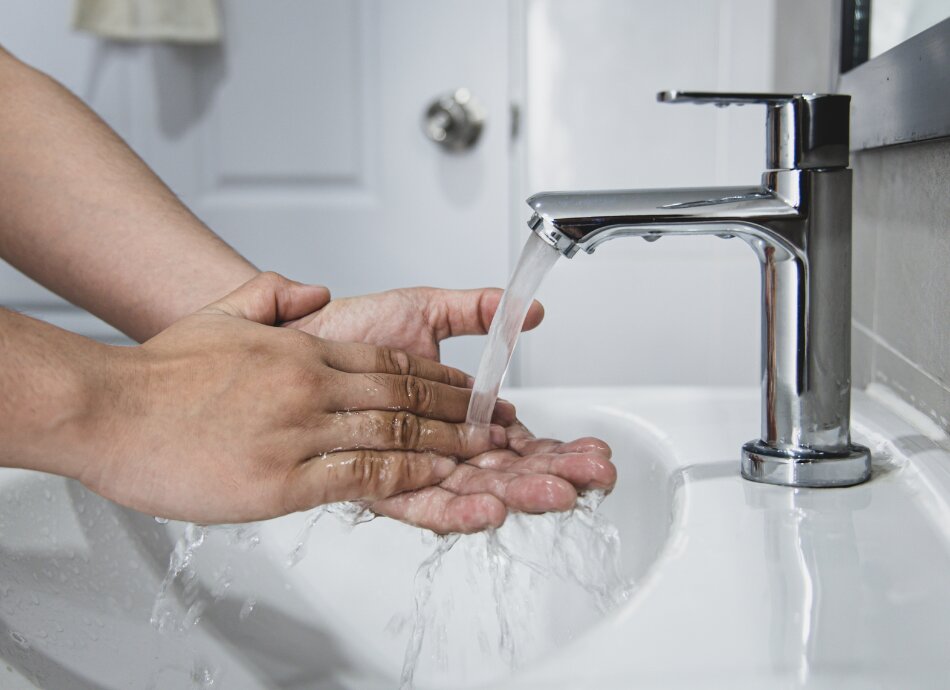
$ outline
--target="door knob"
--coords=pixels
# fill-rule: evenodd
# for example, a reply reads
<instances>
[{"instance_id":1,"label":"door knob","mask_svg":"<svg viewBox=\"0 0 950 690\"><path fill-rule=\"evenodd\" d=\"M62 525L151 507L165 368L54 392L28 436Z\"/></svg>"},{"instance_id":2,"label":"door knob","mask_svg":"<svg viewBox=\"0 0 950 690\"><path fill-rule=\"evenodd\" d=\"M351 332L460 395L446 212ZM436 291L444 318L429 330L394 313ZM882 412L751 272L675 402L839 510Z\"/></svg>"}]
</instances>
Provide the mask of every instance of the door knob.
<instances>
[{"instance_id":1,"label":"door knob","mask_svg":"<svg viewBox=\"0 0 950 690\"><path fill-rule=\"evenodd\" d=\"M477 142L483 128L485 117L483 109L466 88L460 88L452 92L436 98L426 109L423 116L423 131L428 138L445 149L453 151L462 151L472 148Z\"/></svg>"}]
</instances>

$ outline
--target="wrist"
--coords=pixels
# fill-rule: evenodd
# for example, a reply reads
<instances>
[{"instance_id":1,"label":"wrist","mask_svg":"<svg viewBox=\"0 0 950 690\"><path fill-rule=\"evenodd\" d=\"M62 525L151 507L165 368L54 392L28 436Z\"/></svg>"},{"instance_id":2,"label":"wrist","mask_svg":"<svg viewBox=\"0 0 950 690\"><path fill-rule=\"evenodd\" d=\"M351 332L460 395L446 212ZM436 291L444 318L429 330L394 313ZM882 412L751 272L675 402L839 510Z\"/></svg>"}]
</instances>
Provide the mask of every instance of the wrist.
<instances>
[{"instance_id":1,"label":"wrist","mask_svg":"<svg viewBox=\"0 0 950 690\"><path fill-rule=\"evenodd\" d=\"M124 462L123 450L126 446L125 440L132 430L137 411L141 409L142 392L149 375L146 352L141 346L127 347L94 343L88 360L82 363L77 372L72 404L73 413L63 431L62 438L75 449L62 474L78 480L87 486L96 486L113 462Z\"/></svg>"},{"instance_id":2,"label":"wrist","mask_svg":"<svg viewBox=\"0 0 950 690\"><path fill-rule=\"evenodd\" d=\"M87 458L96 455L89 445L98 438L100 422L108 417L108 390L114 378L113 363L122 348L109 347L28 317L0 309L0 391L0 465L38 470L71 477L79 477Z\"/></svg>"}]
</instances>

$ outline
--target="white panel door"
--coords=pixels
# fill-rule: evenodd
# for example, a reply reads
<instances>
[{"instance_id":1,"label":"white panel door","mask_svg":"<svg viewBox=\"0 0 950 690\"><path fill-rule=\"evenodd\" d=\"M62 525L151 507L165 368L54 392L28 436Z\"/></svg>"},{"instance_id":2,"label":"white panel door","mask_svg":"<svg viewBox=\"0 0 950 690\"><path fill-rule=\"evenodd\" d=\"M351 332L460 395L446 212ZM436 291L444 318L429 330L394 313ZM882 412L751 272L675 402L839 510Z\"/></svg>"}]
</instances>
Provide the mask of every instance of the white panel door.
<instances>
[{"instance_id":1,"label":"white panel door","mask_svg":"<svg viewBox=\"0 0 950 690\"><path fill-rule=\"evenodd\" d=\"M128 121L125 134L134 147L202 219L260 267L280 271L296 279L327 284L337 296L415 285L466 287L504 284L508 264L507 235L509 107L508 86L508 6L505 0L286 0L276 4L255 0L223 0L224 40L219 47L151 45L109 49L97 62L89 58L83 81L117 61L123 73L110 82L125 98ZM462 86L469 88L487 111L487 125L474 150L448 154L424 136L419 122L424 109L435 96ZM480 342L464 341L446 347L447 360L474 370ZM39 34L21 56L28 60L44 38ZM0 291L20 294L3 273ZM29 0L14 1L28 11Z\"/></svg>"},{"instance_id":2,"label":"white panel door","mask_svg":"<svg viewBox=\"0 0 950 690\"><path fill-rule=\"evenodd\" d=\"M195 56L171 46L155 49L140 70L150 78L136 83L134 122L144 123L136 137L145 156L165 178L179 181L176 191L216 231L257 264L306 281L325 283L338 296L416 285L470 287L503 283L507 265L506 238L508 98L507 91L507 7L504 0L405 1L363 0L297 0L276 5L250 0L225 2L227 39L220 50L206 50ZM460 154L449 154L424 137L420 123L422 111L433 97L461 86L469 88L488 110L488 125L474 149ZM448 347L446 356L472 370L477 362L477 342ZM172 96L183 99L171 105L162 101Z\"/></svg>"}]
</instances>

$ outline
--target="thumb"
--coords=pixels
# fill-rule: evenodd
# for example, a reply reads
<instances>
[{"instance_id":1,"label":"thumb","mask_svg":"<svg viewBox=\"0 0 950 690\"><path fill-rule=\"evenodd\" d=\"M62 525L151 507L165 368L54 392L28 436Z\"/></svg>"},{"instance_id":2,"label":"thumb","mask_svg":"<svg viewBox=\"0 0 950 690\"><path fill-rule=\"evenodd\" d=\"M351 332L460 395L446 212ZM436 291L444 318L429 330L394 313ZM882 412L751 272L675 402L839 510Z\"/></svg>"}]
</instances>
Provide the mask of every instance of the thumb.
<instances>
[{"instance_id":1,"label":"thumb","mask_svg":"<svg viewBox=\"0 0 950 690\"><path fill-rule=\"evenodd\" d=\"M223 298L202 309L197 313L223 314L245 319L267 325L272 325L304 316L320 309L330 301L330 293L326 287L307 285L286 278L274 272L265 272L256 276Z\"/></svg>"},{"instance_id":2,"label":"thumb","mask_svg":"<svg viewBox=\"0 0 950 690\"><path fill-rule=\"evenodd\" d=\"M430 325L434 330L439 340L454 336L467 335L478 335L486 333L497 310L503 294L503 290L496 288L483 288L470 290L454 290L432 289L428 298ZM542 321L544 314L544 307L535 299L529 308L523 326L523 330L533 329Z\"/></svg>"}]
</instances>

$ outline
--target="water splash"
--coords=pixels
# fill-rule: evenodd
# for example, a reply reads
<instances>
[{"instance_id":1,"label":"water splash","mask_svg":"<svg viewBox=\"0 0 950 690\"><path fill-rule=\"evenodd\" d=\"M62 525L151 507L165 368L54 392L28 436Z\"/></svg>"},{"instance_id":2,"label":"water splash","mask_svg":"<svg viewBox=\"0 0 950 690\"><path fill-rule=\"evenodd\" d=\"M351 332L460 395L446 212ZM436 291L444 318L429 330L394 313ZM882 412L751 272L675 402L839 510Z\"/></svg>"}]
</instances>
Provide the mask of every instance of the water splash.
<instances>
[{"instance_id":1,"label":"water splash","mask_svg":"<svg viewBox=\"0 0 950 690\"><path fill-rule=\"evenodd\" d=\"M291 568L297 565L307 554L308 543L313 529L323 516L331 515L351 527L374 520L377 516L365 503L354 501L345 501L317 507L310 512L304 525L298 534L295 545L285 560L286 567Z\"/></svg>"},{"instance_id":2,"label":"water splash","mask_svg":"<svg viewBox=\"0 0 950 690\"><path fill-rule=\"evenodd\" d=\"M165 633L172 629L181 630L197 622L203 608L200 601L192 600L185 615L181 621L177 620L175 604L171 590L176 580L184 574L185 589L190 590L198 575L193 568L194 554L204 541L207 535L207 527L189 523L176 543L170 556L168 569L159 589L150 617L150 623L158 632Z\"/></svg>"},{"instance_id":3,"label":"water splash","mask_svg":"<svg viewBox=\"0 0 950 690\"><path fill-rule=\"evenodd\" d=\"M435 551L419 566L414 579L414 597L413 624L406 650L400 680L400 690L412 690L413 680L420 656L426 629L426 612L436 576L443 562L445 556L459 540L460 534L437 536Z\"/></svg>"},{"instance_id":4,"label":"water splash","mask_svg":"<svg viewBox=\"0 0 950 690\"><path fill-rule=\"evenodd\" d=\"M286 568L292 568L298 564L307 554L307 548L311 533L313 528L326 513L326 506L319 506L311 511L308 515L305 523L298 533L295 545L288 555L285 561Z\"/></svg>"},{"instance_id":5,"label":"water splash","mask_svg":"<svg viewBox=\"0 0 950 690\"><path fill-rule=\"evenodd\" d=\"M197 689L213 687L217 679L217 670L200 662L196 661L192 669L191 674L192 687Z\"/></svg>"},{"instance_id":6,"label":"water splash","mask_svg":"<svg viewBox=\"0 0 950 690\"><path fill-rule=\"evenodd\" d=\"M512 513L501 528L473 535L455 536L459 558L466 558L463 592L479 600L464 626L473 643L447 657L447 646L442 638L452 629L460 633L452 613L453 596L449 573L459 574L447 547L441 541L415 574L413 610L408 618L394 617L387 628L394 634L409 634L401 678L401 690L410 689L426 658L426 667L457 669L460 664L475 662L479 674L498 663L515 670L549 650L548 626L562 618L594 621L598 615L612 612L630 599L634 583L623 575L619 532L598 510L605 492L585 492L571 512L536 515ZM564 626L559 632L564 642L572 638L576 631ZM555 600L565 605L551 609ZM482 661L476 660L480 649Z\"/></svg>"},{"instance_id":7,"label":"water splash","mask_svg":"<svg viewBox=\"0 0 950 690\"><path fill-rule=\"evenodd\" d=\"M239 620L243 621L247 619L251 614L256 606L257 602L255 598L252 597L245 600L239 612Z\"/></svg>"},{"instance_id":8,"label":"water splash","mask_svg":"<svg viewBox=\"0 0 950 690\"><path fill-rule=\"evenodd\" d=\"M518 614L511 596L515 561L511 554L502 544L497 530L488 530L485 536L485 555L492 586L499 632L498 637L498 650L508 666L514 668L519 660L516 630Z\"/></svg>"}]
</instances>

